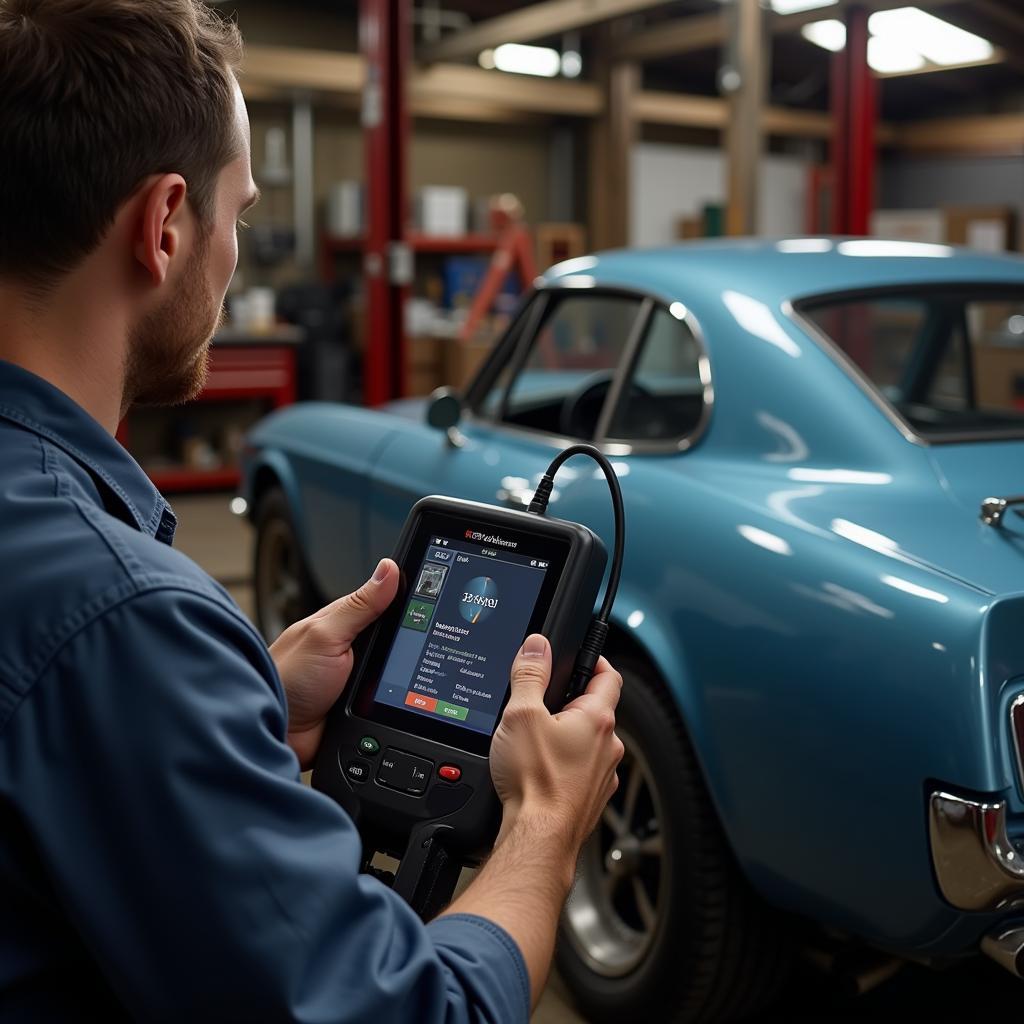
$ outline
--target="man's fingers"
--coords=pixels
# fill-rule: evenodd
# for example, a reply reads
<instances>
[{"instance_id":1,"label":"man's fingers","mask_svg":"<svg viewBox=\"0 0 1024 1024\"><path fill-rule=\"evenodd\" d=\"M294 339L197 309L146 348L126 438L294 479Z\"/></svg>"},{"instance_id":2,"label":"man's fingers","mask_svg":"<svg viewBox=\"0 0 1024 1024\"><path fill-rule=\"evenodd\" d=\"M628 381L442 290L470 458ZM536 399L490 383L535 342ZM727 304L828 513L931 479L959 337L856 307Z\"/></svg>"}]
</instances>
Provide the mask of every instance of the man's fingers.
<instances>
[{"instance_id":1,"label":"man's fingers","mask_svg":"<svg viewBox=\"0 0 1024 1024\"><path fill-rule=\"evenodd\" d=\"M547 639L539 634L533 634L527 637L512 666L510 675L511 687L511 701L524 701L532 703L543 699L551 675L551 649Z\"/></svg>"},{"instance_id":2,"label":"man's fingers","mask_svg":"<svg viewBox=\"0 0 1024 1024\"><path fill-rule=\"evenodd\" d=\"M350 645L358 634L379 617L395 597L399 581L399 572L396 562L387 558L381 560L371 577L355 591L338 599L325 607L318 617L325 621L332 640Z\"/></svg>"},{"instance_id":3,"label":"man's fingers","mask_svg":"<svg viewBox=\"0 0 1024 1024\"><path fill-rule=\"evenodd\" d=\"M591 708L597 711L614 713L621 693L622 678L603 657L597 664L598 670L589 683L584 693L568 704L563 711L579 708Z\"/></svg>"}]
</instances>

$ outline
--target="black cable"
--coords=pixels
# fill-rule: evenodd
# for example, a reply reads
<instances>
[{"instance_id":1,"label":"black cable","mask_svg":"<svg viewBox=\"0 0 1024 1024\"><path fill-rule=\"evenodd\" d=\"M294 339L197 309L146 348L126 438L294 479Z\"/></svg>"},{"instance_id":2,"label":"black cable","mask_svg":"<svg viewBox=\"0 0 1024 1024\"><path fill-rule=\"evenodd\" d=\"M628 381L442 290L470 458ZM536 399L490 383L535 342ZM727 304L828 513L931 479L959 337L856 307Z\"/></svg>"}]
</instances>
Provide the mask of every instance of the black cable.
<instances>
[{"instance_id":1,"label":"black cable","mask_svg":"<svg viewBox=\"0 0 1024 1024\"><path fill-rule=\"evenodd\" d=\"M553 488L554 477L565 462L575 455L587 455L600 466L608 484L613 506L615 536L610 571L604 599L598 613L592 620L576 660L566 695L566 701L573 699L584 691L603 649L609 630L608 621L618 589L623 560L625 533L623 500L617 476L611 463L599 449L590 444L573 444L562 451L553 459L538 485L527 511L539 515L545 515Z\"/></svg>"}]
</instances>

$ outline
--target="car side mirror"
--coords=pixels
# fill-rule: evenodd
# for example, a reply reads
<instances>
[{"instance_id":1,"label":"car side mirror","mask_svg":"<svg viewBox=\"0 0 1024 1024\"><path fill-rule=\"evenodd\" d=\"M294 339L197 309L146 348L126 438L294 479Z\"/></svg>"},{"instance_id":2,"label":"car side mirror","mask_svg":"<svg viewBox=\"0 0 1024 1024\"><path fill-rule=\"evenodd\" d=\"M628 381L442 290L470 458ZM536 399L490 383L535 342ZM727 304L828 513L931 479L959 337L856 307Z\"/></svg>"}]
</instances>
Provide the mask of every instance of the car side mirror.
<instances>
[{"instance_id":1,"label":"car side mirror","mask_svg":"<svg viewBox=\"0 0 1024 1024\"><path fill-rule=\"evenodd\" d=\"M462 400L454 389L447 387L442 387L437 389L432 393L426 416L427 422L430 426L443 431L448 431L457 426L461 418L462 408Z\"/></svg>"}]
</instances>

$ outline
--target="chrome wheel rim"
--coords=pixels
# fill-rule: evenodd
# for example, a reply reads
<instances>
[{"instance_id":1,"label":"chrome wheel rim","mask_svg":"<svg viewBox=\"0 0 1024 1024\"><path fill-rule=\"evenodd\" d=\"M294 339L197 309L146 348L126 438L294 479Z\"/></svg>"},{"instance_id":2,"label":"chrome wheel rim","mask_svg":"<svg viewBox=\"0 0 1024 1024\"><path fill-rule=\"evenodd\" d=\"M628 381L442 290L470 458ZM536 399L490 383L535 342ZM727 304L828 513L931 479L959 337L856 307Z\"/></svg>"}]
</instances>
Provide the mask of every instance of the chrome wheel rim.
<instances>
[{"instance_id":1,"label":"chrome wheel rim","mask_svg":"<svg viewBox=\"0 0 1024 1024\"><path fill-rule=\"evenodd\" d=\"M604 811L600 823L581 853L574 887L563 914L562 930L577 953L595 973L605 977L620 977L635 969L649 952L658 928L666 898L665 843L661 826L663 818L661 801L649 763L634 738L620 728L616 730L626 749L619 769L620 787Z\"/></svg>"},{"instance_id":2,"label":"chrome wheel rim","mask_svg":"<svg viewBox=\"0 0 1024 1024\"><path fill-rule=\"evenodd\" d=\"M261 629L268 643L273 641L291 624L303 616L302 599L302 570L298 548L294 542L289 524L282 519L272 518L265 523L261 531L256 570L256 586Z\"/></svg>"}]
</instances>

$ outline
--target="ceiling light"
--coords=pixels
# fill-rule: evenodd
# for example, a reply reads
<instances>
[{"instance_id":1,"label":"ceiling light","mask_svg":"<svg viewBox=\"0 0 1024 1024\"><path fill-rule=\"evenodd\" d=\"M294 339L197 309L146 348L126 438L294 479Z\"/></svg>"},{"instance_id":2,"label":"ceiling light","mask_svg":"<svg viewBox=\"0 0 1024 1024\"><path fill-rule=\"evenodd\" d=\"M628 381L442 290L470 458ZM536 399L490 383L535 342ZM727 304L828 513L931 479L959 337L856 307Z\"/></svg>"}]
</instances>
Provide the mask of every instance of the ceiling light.
<instances>
[{"instance_id":1,"label":"ceiling light","mask_svg":"<svg viewBox=\"0 0 1024 1024\"><path fill-rule=\"evenodd\" d=\"M836 19L830 19L808 24L801 27L801 35L810 42L833 52L837 52L845 48L846 38L846 31L844 23Z\"/></svg>"},{"instance_id":2,"label":"ceiling light","mask_svg":"<svg viewBox=\"0 0 1024 1024\"><path fill-rule=\"evenodd\" d=\"M776 13L784 15L793 14L836 4L839 0L770 0L771 9Z\"/></svg>"},{"instance_id":3,"label":"ceiling light","mask_svg":"<svg viewBox=\"0 0 1024 1024\"><path fill-rule=\"evenodd\" d=\"M880 73L896 73L917 71L925 65L925 58L909 44L896 37L870 36L867 45L867 55L868 63L873 70Z\"/></svg>"},{"instance_id":4,"label":"ceiling light","mask_svg":"<svg viewBox=\"0 0 1024 1024\"><path fill-rule=\"evenodd\" d=\"M550 48L511 43L499 45L493 52L493 66L502 71L546 77L554 77L559 74L561 62L558 52Z\"/></svg>"},{"instance_id":5,"label":"ceiling light","mask_svg":"<svg viewBox=\"0 0 1024 1024\"><path fill-rule=\"evenodd\" d=\"M563 76L567 78L577 78L581 74L582 68L582 59L580 53L574 50L566 50L561 57L561 71Z\"/></svg>"},{"instance_id":6,"label":"ceiling light","mask_svg":"<svg viewBox=\"0 0 1024 1024\"><path fill-rule=\"evenodd\" d=\"M876 12L869 17L869 30L875 36L889 40L906 40L914 50L933 63L943 65L952 65L990 60L994 52L992 45L985 39L957 27L918 8L906 7L897 9Z\"/></svg>"}]
</instances>

